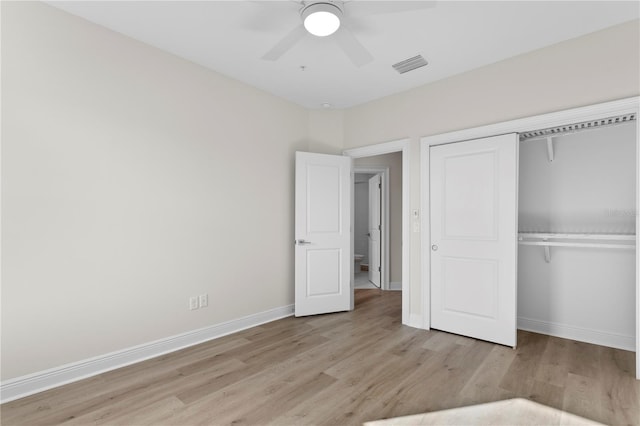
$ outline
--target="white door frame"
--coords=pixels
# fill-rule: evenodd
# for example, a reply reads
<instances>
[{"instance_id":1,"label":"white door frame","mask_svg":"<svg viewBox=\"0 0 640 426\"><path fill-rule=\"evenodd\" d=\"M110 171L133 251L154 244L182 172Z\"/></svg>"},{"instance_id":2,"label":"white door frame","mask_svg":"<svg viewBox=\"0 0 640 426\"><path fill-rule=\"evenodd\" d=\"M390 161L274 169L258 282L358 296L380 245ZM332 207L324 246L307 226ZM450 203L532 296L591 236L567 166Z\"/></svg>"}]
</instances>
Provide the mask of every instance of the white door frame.
<instances>
[{"instance_id":1,"label":"white door frame","mask_svg":"<svg viewBox=\"0 0 640 426\"><path fill-rule=\"evenodd\" d=\"M423 248L430 246L430 190L429 150L430 146L476 139L508 133L518 133L600 119L627 114L636 114L636 211L640 211L640 122L637 117L640 112L640 97L636 96L619 100L545 114L478 127L421 138L421 209L423 213L421 221L422 233L421 244ZM636 213L636 368L636 378L640 380L640 219ZM430 250L422 250L422 296L423 328L430 329Z\"/></svg>"},{"instance_id":2,"label":"white door frame","mask_svg":"<svg viewBox=\"0 0 640 426\"><path fill-rule=\"evenodd\" d=\"M381 166L364 166L360 167L354 166L352 169L354 174L366 173L367 174L380 174L382 182L382 192L381 197L382 209L382 215L381 222L384 228L381 237L381 289L385 290L389 290L390 286L390 273L389 269L390 261L389 240L390 242L389 223L389 214L390 210L389 203L389 168ZM352 209L352 224L355 224L355 209ZM352 231L352 237L351 246L355 247L354 235ZM355 277L355 270L353 270L351 279L353 284ZM352 193L355 194L355 186ZM351 229L355 229L353 225Z\"/></svg>"},{"instance_id":3,"label":"white door frame","mask_svg":"<svg viewBox=\"0 0 640 426\"><path fill-rule=\"evenodd\" d=\"M410 236L411 238L409 225L410 213L410 160L411 156L410 145L410 139L403 139L394 141L367 146L359 148L355 148L343 151L343 155L355 158L369 157L397 152L402 152L402 281L401 285L402 291L402 324L409 325L415 327L421 327L422 324L417 324L416 321L411 321L410 309ZM352 234L351 257L353 260L353 222L352 225ZM353 292L353 280L351 287Z\"/></svg>"}]
</instances>

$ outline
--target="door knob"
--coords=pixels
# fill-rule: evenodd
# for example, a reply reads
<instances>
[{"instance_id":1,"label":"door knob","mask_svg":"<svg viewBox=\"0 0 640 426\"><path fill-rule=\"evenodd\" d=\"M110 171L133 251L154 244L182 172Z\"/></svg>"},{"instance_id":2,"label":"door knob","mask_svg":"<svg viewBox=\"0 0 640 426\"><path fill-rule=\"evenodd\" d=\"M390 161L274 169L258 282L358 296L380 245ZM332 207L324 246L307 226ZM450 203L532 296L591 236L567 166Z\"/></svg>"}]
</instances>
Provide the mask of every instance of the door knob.
<instances>
[{"instance_id":1,"label":"door knob","mask_svg":"<svg viewBox=\"0 0 640 426\"><path fill-rule=\"evenodd\" d=\"M434 244L434 245L431 246L432 251L436 251L438 250L438 246Z\"/></svg>"},{"instance_id":2,"label":"door knob","mask_svg":"<svg viewBox=\"0 0 640 426\"><path fill-rule=\"evenodd\" d=\"M303 239L298 239L300 240L295 240L295 244L298 245L307 245L312 243Z\"/></svg>"}]
</instances>

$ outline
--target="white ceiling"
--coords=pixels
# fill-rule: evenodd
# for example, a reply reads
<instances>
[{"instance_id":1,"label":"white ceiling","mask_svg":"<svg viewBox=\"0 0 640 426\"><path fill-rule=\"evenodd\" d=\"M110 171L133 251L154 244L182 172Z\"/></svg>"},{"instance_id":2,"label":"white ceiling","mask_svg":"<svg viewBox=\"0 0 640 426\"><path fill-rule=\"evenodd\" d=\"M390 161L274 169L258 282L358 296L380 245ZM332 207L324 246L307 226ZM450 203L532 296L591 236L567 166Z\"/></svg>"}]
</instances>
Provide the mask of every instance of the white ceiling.
<instances>
[{"instance_id":1,"label":"white ceiling","mask_svg":"<svg viewBox=\"0 0 640 426\"><path fill-rule=\"evenodd\" d=\"M635 1L454 1L440 0L433 7L415 11L363 16L354 19L352 30L361 43L371 52L376 60L360 68L355 67L330 37L319 38L309 35L274 63L259 59L300 22L299 12L300 2L288 1L97 1L47 2L54 6L161 49L309 108L320 108L323 103L329 103L335 108L349 107L438 80L533 50L634 19L639 19L639 3ZM424 55L430 65L400 76L390 65L418 54ZM594 57L594 66L601 66ZM348 1L344 9L349 13Z\"/></svg>"}]
</instances>

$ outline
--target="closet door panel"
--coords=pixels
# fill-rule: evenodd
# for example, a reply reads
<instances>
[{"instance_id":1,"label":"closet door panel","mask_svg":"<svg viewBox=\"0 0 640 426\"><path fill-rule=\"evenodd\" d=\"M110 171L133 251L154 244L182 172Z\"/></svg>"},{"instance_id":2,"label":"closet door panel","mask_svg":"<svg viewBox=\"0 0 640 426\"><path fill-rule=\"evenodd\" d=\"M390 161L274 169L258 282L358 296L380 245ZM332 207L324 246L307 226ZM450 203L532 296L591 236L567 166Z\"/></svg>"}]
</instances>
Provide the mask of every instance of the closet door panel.
<instances>
[{"instance_id":1,"label":"closet door panel","mask_svg":"<svg viewBox=\"0 0 640 426\"><path fill-rule=\"evenodd\" d=\"M470 152L444 157L442 174L443 178L443 211L442 220L444 236L448 239L495 239L496 223L496 173L497 149L491 149L484 151ZM469 209L473 210L474 214L468 214Z\"/></svg>"},{"instance_id":2,"label":"closet door panel","mask_svg":"<svg viewBox=\"0 0 640 426\"><path fill-rule=\"evenodd\" d=\"M430 154L431 228L432 243L431 250L431 324L433 328L512 346L516 345L517 172L518 135L512 134L433 147Z\"/></svg>"}]
</instances>

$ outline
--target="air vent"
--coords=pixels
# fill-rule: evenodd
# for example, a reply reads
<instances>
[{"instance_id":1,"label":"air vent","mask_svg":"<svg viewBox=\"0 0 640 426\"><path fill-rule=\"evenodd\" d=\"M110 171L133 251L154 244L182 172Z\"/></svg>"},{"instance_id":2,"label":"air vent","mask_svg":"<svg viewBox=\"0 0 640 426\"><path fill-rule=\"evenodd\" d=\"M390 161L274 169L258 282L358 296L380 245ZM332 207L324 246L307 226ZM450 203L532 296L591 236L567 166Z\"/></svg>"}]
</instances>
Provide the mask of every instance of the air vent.
<instances>
[{"instance_id":1,"label":"air vent","mask_svg":"<svg viewBox=\"0 0 640 426\"><path fill-rule=\"evenodd\" d=\"M579 132L585 130L593 129L612 126L622 124L636 120L636 114L633 113L620 116L613 117L584 122L544 129L524 132L520 133L520 140L540 139L554 136Z\"/></svg>"},{"instance_id":2,"label":"air vent","mask_svg":"<svg viewBox=\"0 0 640 426\"><path fill-rule=\"evenodd\" d=\"M427 65L428 63L420 54L411 58L404 60L391 66L400 74L404 74L405 73Z\"/></svg>"}]
</instances>

